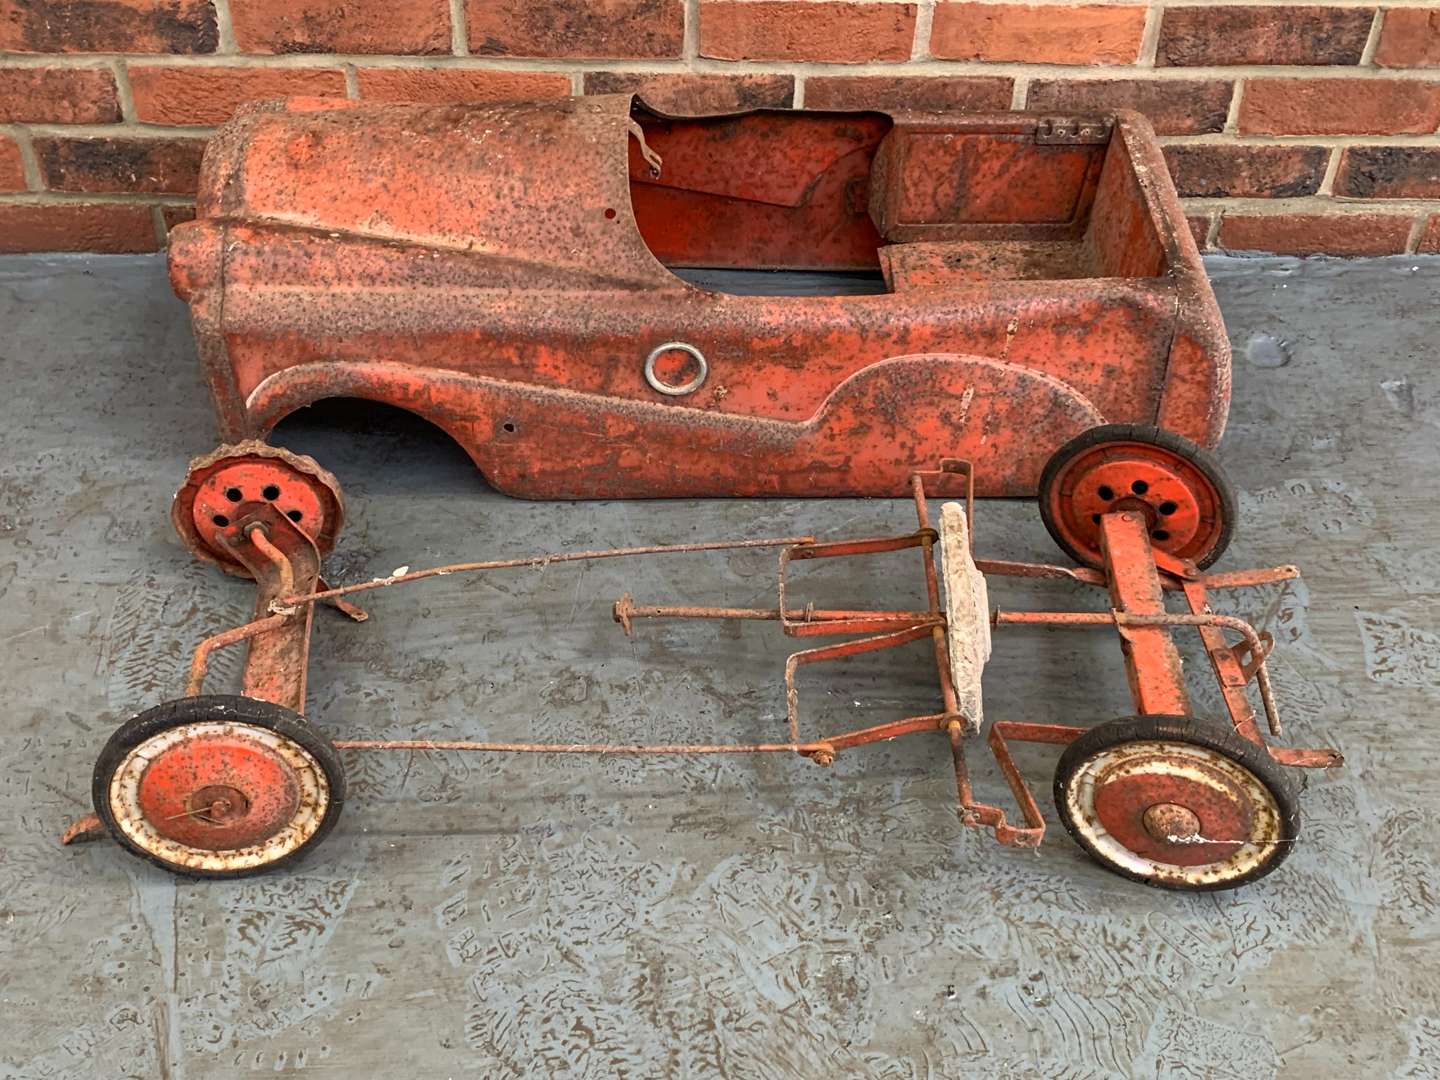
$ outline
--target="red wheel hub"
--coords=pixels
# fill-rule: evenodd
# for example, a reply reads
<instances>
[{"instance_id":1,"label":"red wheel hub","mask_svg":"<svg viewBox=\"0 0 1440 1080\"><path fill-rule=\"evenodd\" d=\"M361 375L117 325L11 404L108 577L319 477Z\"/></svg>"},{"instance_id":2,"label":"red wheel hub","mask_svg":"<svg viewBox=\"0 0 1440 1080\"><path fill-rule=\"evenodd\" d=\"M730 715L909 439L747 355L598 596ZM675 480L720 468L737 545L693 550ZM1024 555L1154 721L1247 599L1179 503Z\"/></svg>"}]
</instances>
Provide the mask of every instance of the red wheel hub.
<instances>
[{"instance_id":1,"label":"red wheel hub","mask_svg":"<svg viewBox=\"0 0 1440 1080\"><path fill-rule=\"evenodd\" d=\"M187 479L176 495L171 517L180 535L196 555L242 577L251 574L232 549L244 541L242 530L250 521L283 516L313 543L322 557L332 550L344 517L343 499L336 479L310 459L257 441L223 447L193 462Z\"/></svg>"},{"instance_id":2,"label":"red wheel hub","mask_svg":"<svg viewBox=\"0 0 1440 1080\"><path fill-rule=\"evenodd\" d=\"M147 765L138 787L138 805L152 828L164 838L189 847L207 850L232 850L259 845L282 830L295 816L300 801L300 785L291 765L271 748L242 735L205 734L185 738L164 750Z\"/></svg>"},{"instance_id":3,"label":"red wheel hub","mask_svg":"<svg viewBox=\"0 0 1440 1080\"><path fill-rule=\"evenodd\" d=\"M1088 553L1098 565L1100 558L1100 522L1104 514L1135 509L1144 514L1153 546L1176 557L1198 562L1219 543L1224 529L1222 499L1207 476L1186 458L1163 447L1141 443L1100 445L1076 456L1050 489L1050 517L1074 550Z\"/></svg>"},{"instance_id":4,"label":"red wheel hub","mask_svg":"<svg viewBox=\"0 0 1440 1080\"><path fill-rule=\"evenodd\" d=\"M294 471L283 462L260 460L239 460L218 469L203 480L196 489L191 512L196 531L203 542L212 549L225 551L224 540L236 541L246 504L269 503L282 513L313 541L319 536L325 523L330 495L316 480Z\"/></svg>"},{"instance_id":5,"label":"red wheel hub","mask_svg":"<svg viewBox=\"0 0 1440 1080\"><path fill-rule=\"evenodd\" d=\"M1094 796L1094 810L1101 826L1128 850L1148 860L1180 866L1195 866L1224 860L1240 849L1253 833L1253 812L1249 799L1229 778L1218 771L1190 764L1186 767L1204 769L1205 781L1167 770L1128 772L1098 780Z\"/></svg>"}]
</instances>

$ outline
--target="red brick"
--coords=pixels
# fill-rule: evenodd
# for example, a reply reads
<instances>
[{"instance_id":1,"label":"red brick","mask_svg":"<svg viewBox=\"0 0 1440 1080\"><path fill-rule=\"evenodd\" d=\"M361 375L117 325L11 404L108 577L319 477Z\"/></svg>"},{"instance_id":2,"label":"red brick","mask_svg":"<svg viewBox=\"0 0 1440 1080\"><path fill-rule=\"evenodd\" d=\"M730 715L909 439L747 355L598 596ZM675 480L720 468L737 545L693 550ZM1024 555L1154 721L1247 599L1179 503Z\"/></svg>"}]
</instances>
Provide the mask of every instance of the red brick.
<instances>
[{"instance_id":1,"label":"red brick","mask_svg":"<svg viewBox=\"0 0 1440 1080\"><path fill-rule=\"evenodd\" d=\"M1369 146L1348 148L1343 151L1334 186L1337 195L1361 198L1440 198L1440 147Z\"/></svg>"},{"instance_id":2,"label":"red brick","mask_svg":"<svg viewBox=\"0 0 1440 1080\"><path fill-rule=\"evenodd\" d=\"M1374 18L1374 9L1307 6L1281 7L1270 6L1236 7L1167 7L1161 27L1156 64L1184 66L1242 64L1304 65L1358 65Z\"/></svg>"},{"instance_id":3,"label":"red brick","mask_svg":"<svg viewBox=\"0 0 1440 1080\"><path fill-rule=\"evenodd\" d=\"M1347 256L1395 254L1405 250L1413 220L1411 215L1369 214L1274 215L1256 216L1226 213L1222 220L1217 245L1228 250L1250 250L1292 255L1330 254Z\"/></svg>"},{"instance_id":4,"label":"red brick","mask_svg":"<svg viewBox=\"0 0 1440 1080\"><path fill-rule=\"evenodd\" d=\"M1046 6L953 2L940 2L935 9L930 47L933 56L945 59L1071 64L1133 63L1137 60L1147 15L1144 7L1115 5Z\"/></svg>"},{"instance_id":5,"label":"red brick","mask_svg":"<svg viewBox=\"0 0 1440 1080\"><path fill-rule=\"evenodd\" d=\"M166 206L162 208L162 215L167 235L177 225L194 219L196 215L195 204L190 204Z\"/></svg>"},{"instance_id":6,"label":"red brick","mask_svg":"<svg viewBox=\"0 0 1440 1080\"><path fill-rule=\"evenodd\" d=\"M1037 79L1030 83L1026 108L1054 112L1075 112L1112 109L1131 109L1145 114L1160 135L1179 135L1213 133L1223 131L1234 89L1228 81L1183 79L1057 80Z\"/></svg>"},{"instance_id":7,"label":"red brick","mask_svg":"<svg viewBox=\"0 0 1440 1080\"><path fill-rule=\"evenodd\" d=\"M1342 135L1347 134L1414 134L1434 132L1440 124L1440 83L1384 79L1278 78L1246 80L1240 111L1239 128L1242 134Z\"/></svg>"},{"instance_id":8,"label":"red brick","mask_svg":"<svg viewBox=\"0 0 1440 1080\"><path fill-rule=\"evenodd\" d=\"M128 71L138 120L144 122L173 125L216 124L226 121L241 104L251 100L280 98L294 95L317 96L345 96L345 77L340 69L233 67L168 67L131 65Z\"/></svg>"},{"instance_id":9,"label":"red brick","mask_svg":"<svg viewBox=\"0 0 1440 1080\"><path fill-rule=\"evenodd\" d=\"M0 134L0 192L17 192L27 190L22 159L18 145L14 139Z\"/></svg>"},{"instance_id":10,"label":"red brick","mask_svg":"<svg viewBox=\"0 0 1440 1080\"><path fill-rule=\"evenodd\" d=\"M1423 253L1440 253L1440 213L1430 216L1425 228L1421 235L1417 251Z\"/></svg>"},{"instance_id":11,"label":"red brick","mask_svg":"<svg viewBox=\"0 0 1440 1080\"><path fill-rule=\"evenodd\" d=\"M206 140L121 137L46 137L33 140L45 188L56 191L195 194L197 186L197 174Z\"/></svg>"},{"instance_id":12,"label":"red brick","mask_svg":"<svg viewBox=\"0 0 1440 1080\"><path fill-rule=\"evenodd\" d=\"M0 0L0 51L51 53L84 52L162 53L173 54L213 53L219 44L216 17L211 0Z\"/></svg>"},{"instance_id":13,"label":"red brick","mask_svg":"<svg viewBox=\"0 0 1440 1080\"><path fill-rule=\"evenodd\" d=\"M237 0L231 4L231 19L239 51L251 53L299 53L434 54L452 51L448 0Z\"/></svg>"},{"instance_id":14,"label":"red brick","mask_svg":"<svg viewBox=\"0 0 1440 1080\"><path fill-rule=\"evenodd\" d=\"M571 90L570 76L561 73L459 69L379 68L361 68L356 70L360 97L365 100L431 103L479 103L569 96Z\"/></svg>"},{"instance_id":15,"label":"red brick","mask_svg":"<svg viewBox=\"0 0 1440 1080\"><path fill-rule=\"evenodd\" d=\"M1187 215L1186 220L1188 226L1198 248L1203 251L1207 249L1207 241L1212 220L1210 215Z\"/></svg>"},{"instance_id":16,"label":"red brick","mask_svg":"<svg viewBox=\"0 0 1440 1080\"><path fill-rule=\"evenodd\" d=\"M103 123L119 121L121 116L114 77L110 70L99 68L58 68L0 67L0 122L61 123Z\"/></svg>"},{"instance_id":17,"label":"red brick","mask_svg":"<svg viewBox=\"0 0 1440 1080\"><path fill-rule=\"evenodd\" d=\"M1179 195L1190 197L1291 197L1315 194L1322 181L1330 153L1326 147L1193 144L1173 145L1164 146L1164 155Z\"/></svg>"},{"instance_id":18,"label":"red brick","mask_svg":"<svg viewBox=\"0 0 1440 1080\"><path fill-rule=\"evenodd\" d=\"M122 204L0 204L0 254L55 251L107 252L111 253L156 251L158 246L150 207Z\"/></svg>"},{"instance_id":19,"label":"red brick","mask_svg":"<svg viewBox=\"0 0 1440 1080\"><path fill-rule=\"evenodd\" d=\"M1004 77L966 76L825 76L807 78L805 92L805 106L820 109L868 109L934 111L991 111L1008 109L1012 99L1014 80Z\"/></svg>"},{"instance_id":20,"label":"red brick","mask_svg":"<svg viewBox=\"0 0 1440 1080\"><path fill-rule=\"evenodd\" d=\"M782 109L792 107L794 96L794 78L788 75L758 74L737 75L719 74L670 74L648 75L612 72L593 72L586 75L584 83L585 93L594 94L629 92L636 93L644 104L665 115L684 116L713 115L767 108Z\"/></svg>"},{"instance_id":21,"label":"red brick","mask_svg":"<svg viewBox=\"0 0 1440 1080\"><path fill-rule=\"evenodd\" d=\"M469 50L476 55L575 58L674 58L682 53L684 26L684 0L479 0L465 0Z\"/></svg>"},{"instance_id":22,"label":"red brick","mask_svg":"<svg viewBox=\"0 0 1440 1080\"><path fill-rule=\"evenodd\" d=\"M1440 12L1417 9L1390 9L1384 13L1380 36L1374 59L1377 64L1392 68L1431 67L1440 66Z\"/></svg>"},{"instance_id":23,"label":"red brick","mask_svg":"<svg viewBox=\"0 0 1440 1080\"><path fill-rule=\"evenodd\" d=\"M700 15L700 51L702 56L730 60L773 60L851 63L907 60L911 56L917 13L915 4L848 2L824 0L702 0Z\"/></svg>"}]
</instances>

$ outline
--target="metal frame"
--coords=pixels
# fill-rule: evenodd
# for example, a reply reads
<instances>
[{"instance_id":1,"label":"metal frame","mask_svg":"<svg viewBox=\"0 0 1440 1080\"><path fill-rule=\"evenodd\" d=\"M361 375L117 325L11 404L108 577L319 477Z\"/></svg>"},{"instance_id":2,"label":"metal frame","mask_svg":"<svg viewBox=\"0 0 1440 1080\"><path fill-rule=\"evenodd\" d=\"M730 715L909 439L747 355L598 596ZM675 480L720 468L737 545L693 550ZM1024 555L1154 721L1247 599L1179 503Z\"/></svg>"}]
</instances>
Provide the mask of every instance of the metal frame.
<instances>
[{"instance_id":1,"label":"metal frame","mask_svg":"<svg viewBox=\"0 0 1440 1080\"><path fill-rule=\"evenodd\" d=\"M256 576L258 595L255 620L204 639L195 651L186 693L201 694L211 653L248 641L244 693L302 711L314 604L324 602L359 620L368 617L347 599L355 594L441 576L602 559L747 548L779 548L776 608L746 608L640 605L625 593L614 606L614 618L629 635L639 620L665 618L773 621L790 637L842 636L845 640L793 652L783 666L789 740L774 743L656 744L481 742L460 740L335 740L338 750L445 750L502 753L681 754L792 752L827 766L844 750L919 732L943 733L951 748L960 818L966 826L990 829L998 842L1012 847L1036 847L1043 838L1046 819L1010 751L1013 741L1067 745L1086 730L1082 727L997 720L990 725L987 742L1019 808L1021 824L1011 822L1002 808L976 799L963 743L975 720L959 710L948 657L946 620L934 547L939 537L930 520L929 499L937 495L963 498L967 521L973 519L974 479L968 463L948 459L938 470L916 472L910 481L918 528L903 535L821 543L809 536L611 549L454 564L333 588L324 587L313 542L273 507L251 503L230 552ZM977 569L989 576L1068 579L1108 590L1113 605L1109 612L995 611L990 618L996 628L1023 624L1075 629L1113 626L1118 633L1136 712L1143 714L1188 715L1189 702L1171 630L1192 626L1201 636L1236 732L1265 747L1281 765L1326 769L1343 763L1336 750L1270 747L1248 696L1249 683L1256 682L1269 736L1283 731L1265 663L1274 642L1242 619L1212 612L1209 597L1214 591L1297 579L1300 571L1290 566L1206 575L1152 547L1140 515L1122 510L1102 520L1103 566L1095 569L995 560L976 560ZM932 644L942 711L802 740L796 674L799 667L907 645L927 638ZM786 576L792 562L912 550L920 552L928 605L922 610L853 610L792 606ZM1181 592L1190 611L1176 614L1165 610L1164 593ZM88 818L66 833L65 843L100 827Z\"/></svg>"}]
</instances>

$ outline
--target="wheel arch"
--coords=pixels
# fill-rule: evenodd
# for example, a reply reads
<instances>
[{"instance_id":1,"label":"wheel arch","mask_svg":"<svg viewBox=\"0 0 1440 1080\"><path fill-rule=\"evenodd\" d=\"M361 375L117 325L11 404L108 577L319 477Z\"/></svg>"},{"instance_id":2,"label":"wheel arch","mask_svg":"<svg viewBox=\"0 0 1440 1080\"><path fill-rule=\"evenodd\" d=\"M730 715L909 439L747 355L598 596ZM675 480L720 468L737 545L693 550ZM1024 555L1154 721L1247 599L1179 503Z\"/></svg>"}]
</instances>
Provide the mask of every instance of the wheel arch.
<instances>
[{"instance_id":1,"label":"wheel arch","mask_svg":"<svg viewBox=\"0 0 1440 1080\"><path fill-rule=\"evenodd\" d=\"M458 379L448 377L444 372L407 365L328 361L284 369L267 377L246 397L247 434L263 439L282 421L302 409L334 400L360 401L395 408L437 429L464 452L484 480L493 485L485 440L479 432L492 424L492 410L485 407L484 394L468 387L464 390L467 409L445 399L459 397Z\"/></svg>"}]
</instances>

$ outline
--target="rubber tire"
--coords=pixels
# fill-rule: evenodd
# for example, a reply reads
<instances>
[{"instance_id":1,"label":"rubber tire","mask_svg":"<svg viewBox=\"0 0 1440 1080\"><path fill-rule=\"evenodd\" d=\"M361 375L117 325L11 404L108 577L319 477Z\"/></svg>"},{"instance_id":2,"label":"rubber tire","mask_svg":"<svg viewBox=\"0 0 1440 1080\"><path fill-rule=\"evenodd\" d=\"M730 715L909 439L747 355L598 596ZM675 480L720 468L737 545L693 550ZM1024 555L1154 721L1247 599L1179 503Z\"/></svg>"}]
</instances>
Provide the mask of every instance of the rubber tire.
<instances>
[{"instance_id":1,"label":"rubber tire","mask_svg":"<svg viewBox=\"0 0 1440 1080\"><path fill-rule=\"evenodd\" d=\"M1284 766L1275 761L1264 747L1236 733L1229 725L1193 717L1147 715L1114 720L1095 726L1068 745L1058 761L1052 793L1060 820L1072 837L1097 863L1116 874L1155 887L1187 892L1220 891L1235 888L1266 876L1284 862L1297 840L1300 828L1299 787ZM1187 743L1219 753L1245 768L1270 791L1280 813L1282 840L1270 861L1237 879L1213 884L1185 885L1168 883L1136 874L1103 858L1083 837L1069 813L1065 796L1066 785L1083 763L1097 753L1122 743L1153 740Z\"/></svg>"},{"instance_id":2,"label":"rubber tire","mask_svg":"<svg viewBox=\"0 0 1440 1080\"><path fill-rule=\"evenodd\" d=\"M273 703L240 695L216 694L182 698L162 703L131 718L113 733L97 758L92 781L92 795L95 811L116 841L127 851L173 874L192 878L223 879L252 876L288 866L307 854L325 838L338 821L346 796L346 781L340 756L327 737L292 710ZM297 849L274 861L260 866L236 870L199 870L170 862L134 844L117 824L108 800L110 780L131 749L162 732L181 725L210 721L232 721L270 730L302 746L317 761L328 783L330 797L325 816L316 832Z\"/></svg>"},{"instance_id":3,"label":"rubber tire","mask_svg":"<svg viewBox=\"0 0 1440 1080\"><path fill-rule=\"evenodd\" d=\"M1090 428L1063 444L1048 460L1040 477L1037 496L1041 518L1056 544L1078 564L1097 568L1101 565L1093 557L1074 548L1052 518L1048 493L1063 470L1075 456L1105 442L1138 442L1156 446L1188 459L1203 473L1215 488L1221 504L1221 527L1219 537L1209 552L1195 563L1199 569L1208 568L1222 556L1234 538L1238 513L1238 502L1234 486L1215 455L1185 437L1159 427L1137 424L1107 424Z\"/></svg>"}]
</instances>

